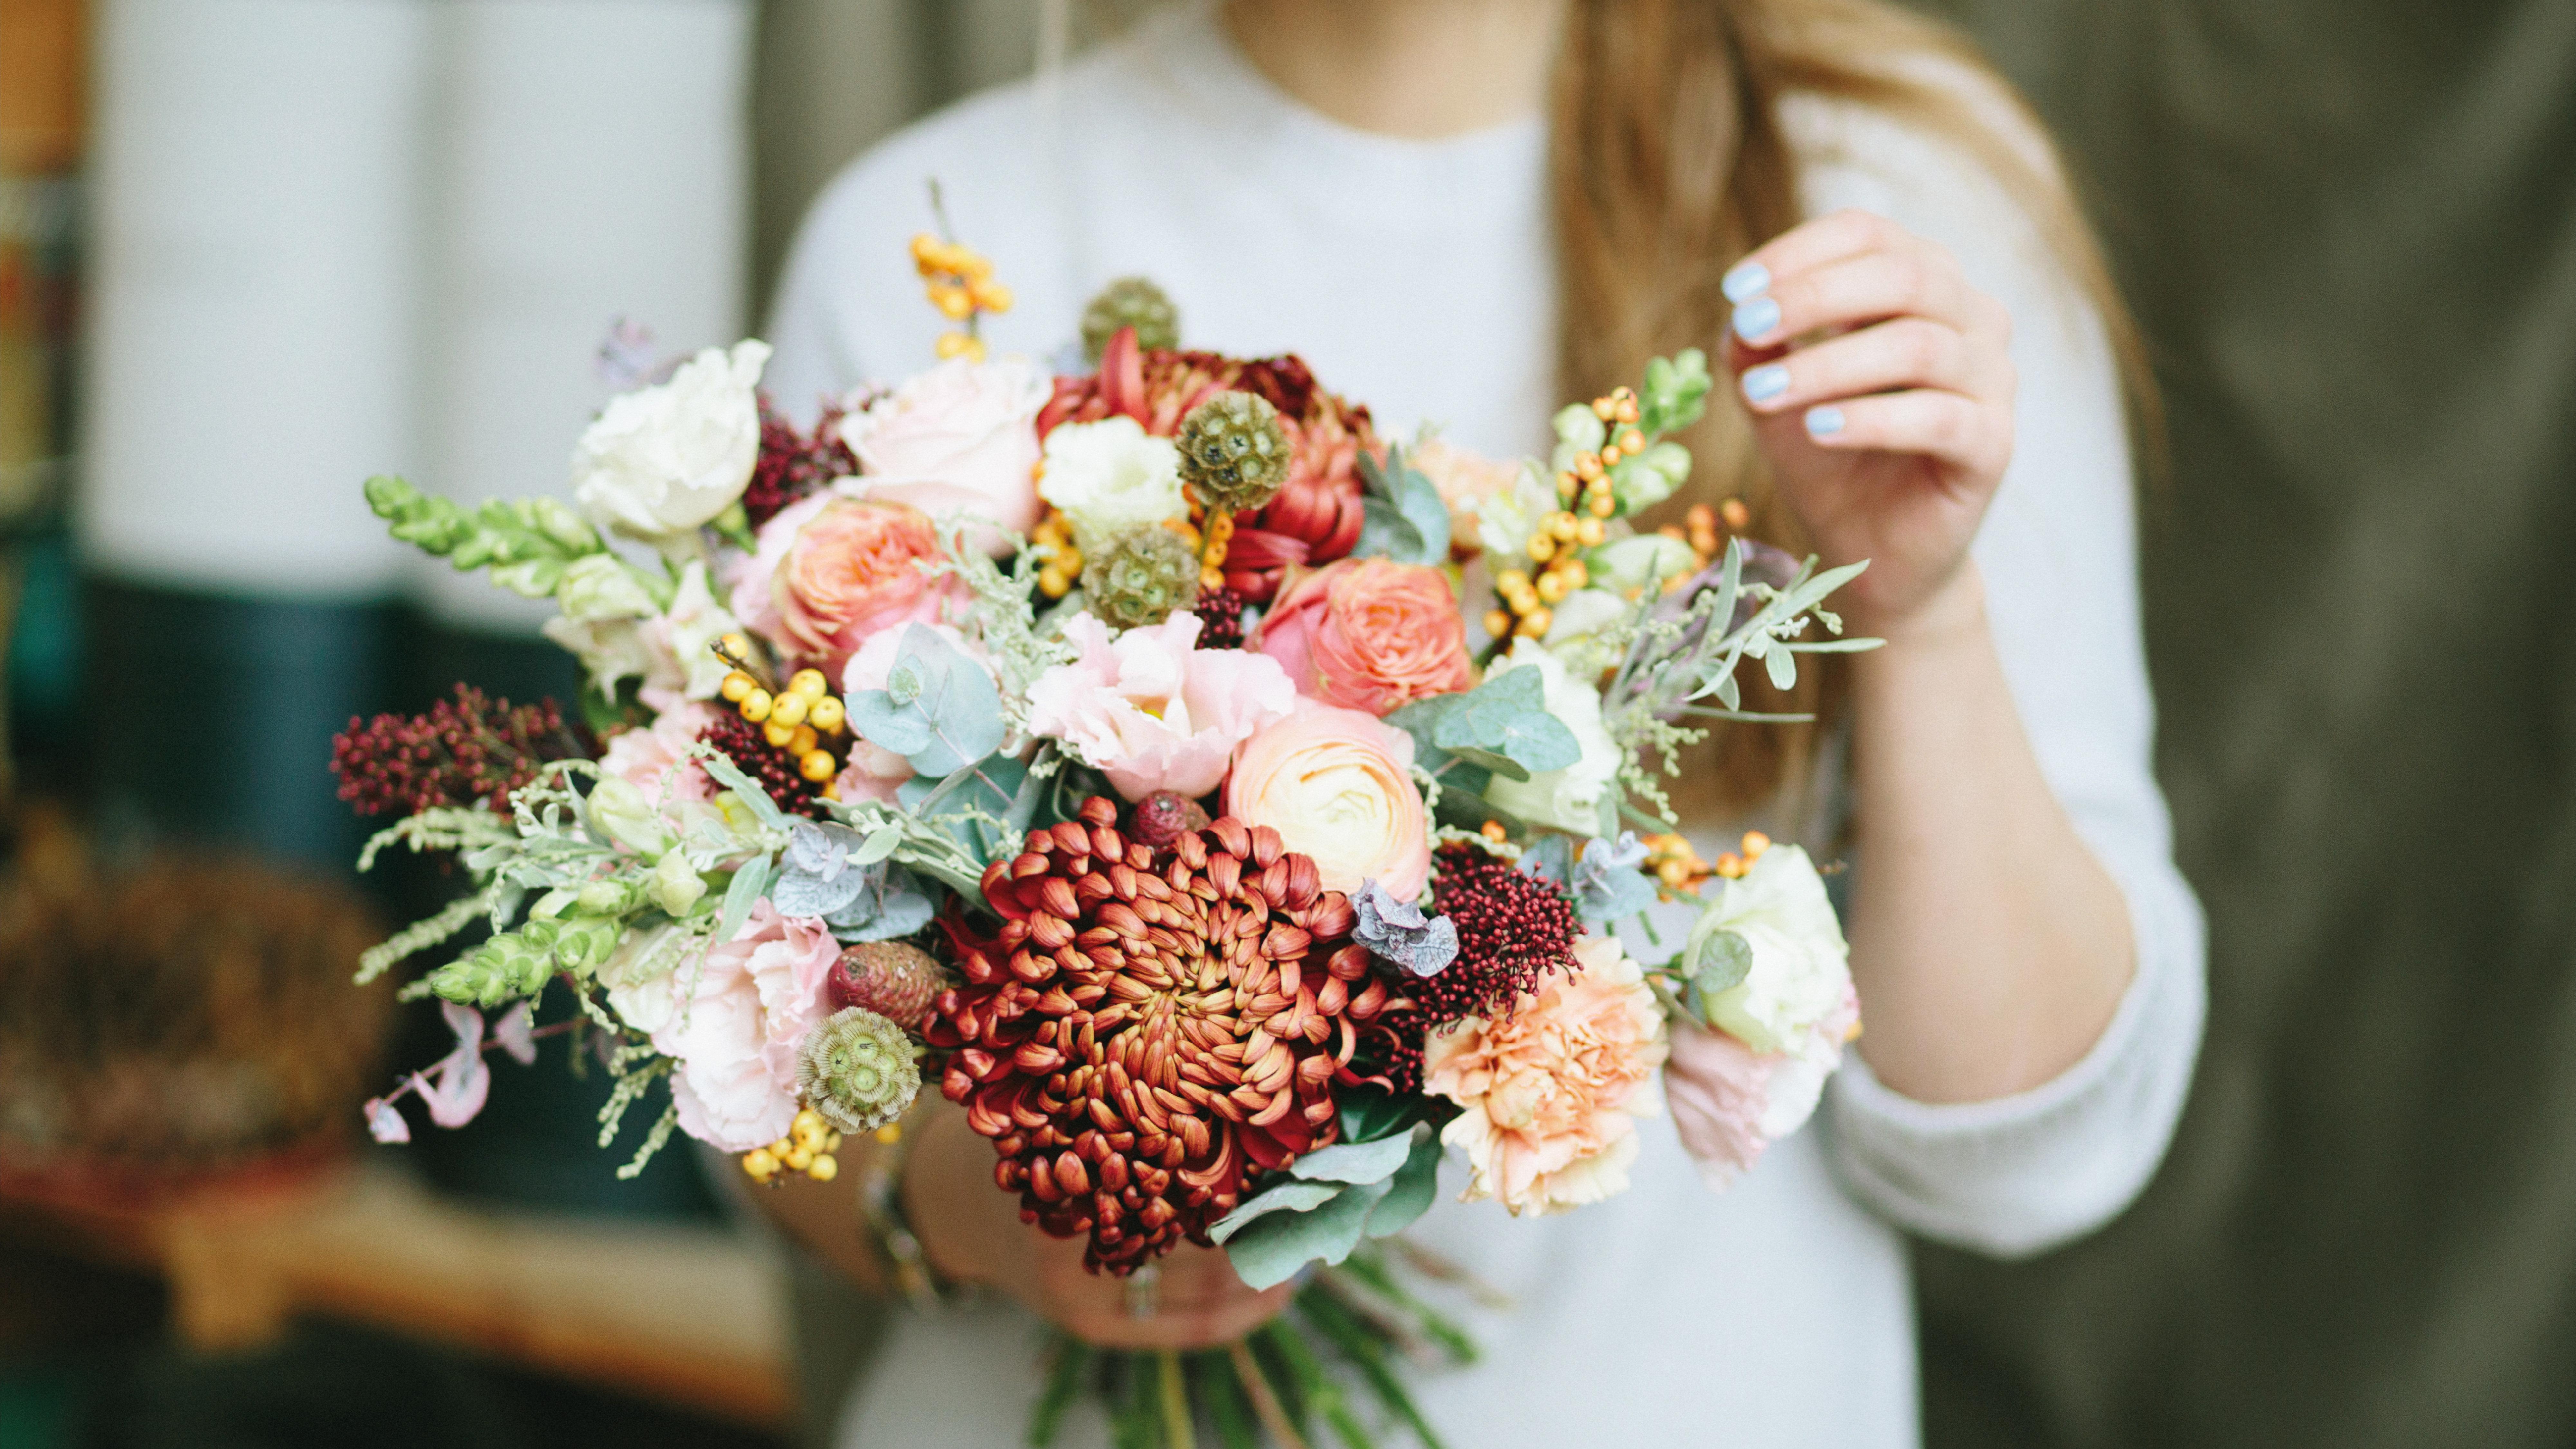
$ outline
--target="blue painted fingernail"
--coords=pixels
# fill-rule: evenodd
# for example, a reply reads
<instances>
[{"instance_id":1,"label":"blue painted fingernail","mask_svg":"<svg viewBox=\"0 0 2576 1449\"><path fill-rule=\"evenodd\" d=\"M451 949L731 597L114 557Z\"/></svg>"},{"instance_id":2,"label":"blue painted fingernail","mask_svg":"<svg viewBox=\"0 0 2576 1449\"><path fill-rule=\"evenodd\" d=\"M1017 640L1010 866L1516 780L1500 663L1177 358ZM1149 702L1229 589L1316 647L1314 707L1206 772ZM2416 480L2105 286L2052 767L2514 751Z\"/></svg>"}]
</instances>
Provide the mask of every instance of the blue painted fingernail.
<instances>
[{"instance_id":1,"label":"blue painted fingernail","mask_svg":"<svg viewBox=\"0 0 2576 1449\"><path fill-rule=\"evenodd\" d=\"M1833 406L1821 406L1808 410L1804 419L1806 429L1813 437L1824 437L1839 433L1845 428L1846 420L1842 410Z\"/></svg>"},{"instance_id":2,"label":"blue painted fingernail","mask_svg":"<svg viewBox=\"0 0 2576 1449\"><path fill-rule=\"evenodd\" d=\"M1758 297L1737 307L1733 315L1733 327L1739 336L1749 342L1758 340L1775 329L1781 322L1781 310L1776 300L1768 297Z\"/></svg>"},{"instance_id":3,"label":"blue painted fingernail","mask_svg":"<svg viewBox=\"0 0 2576 1449\"><path fill-rule=\"evenodd\" d=\"M1721 284L1723 294L1730 303L1740 304L1766 291L1771 284L1771 276L1766 267L1757 262L1747 261L1738 265L1723 276Z\"/></svg>"},{"instance_id":4,"label":"blue painted fingernail","mask_svg":"<svg viewBox=\"0 0 2576 1449\"><path fill-rule=\"evenodd\" d=\"M1743 395L1749 402L1760 403L1778 396L1787 390L1791 381L1786 366L1774 363L1751 369L1742 376L1740 384Z\"/></svg>"}]
</instances>

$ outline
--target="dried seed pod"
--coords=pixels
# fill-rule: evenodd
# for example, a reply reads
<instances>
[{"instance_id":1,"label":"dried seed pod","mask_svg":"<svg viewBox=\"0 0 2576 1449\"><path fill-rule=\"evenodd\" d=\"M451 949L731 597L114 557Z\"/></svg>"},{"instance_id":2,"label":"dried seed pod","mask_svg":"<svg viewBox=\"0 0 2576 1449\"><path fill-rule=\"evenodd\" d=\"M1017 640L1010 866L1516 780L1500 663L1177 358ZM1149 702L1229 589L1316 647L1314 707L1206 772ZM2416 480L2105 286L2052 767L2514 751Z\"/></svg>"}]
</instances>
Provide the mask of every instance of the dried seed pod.
<instances>
[{"instance_id":1,"label":"dried seed pod","mask_svg":"<svg viewBox=\"0 0 2576 1449\"><path fill-rule=\"evenodd\" d=\"M799 1093L808 1106L845 1134L870 1131L900 1116L919 1093L921 1081L916 1061L918 1047L900 1027L874 1012L854 1007L842 1010L809 1031L797 1054Z\"/></svg>"},{"instance_id":2,"label":"dried seed pod","mask_svg":"<svg viewBox=\"0 0 2576 1449\"><path fill-rule=\"evenodd\" d=\"M906 1031L919 1032L939 991L947 984L947 975L928 953L900 941L859 943L844 951L827 978L829 995L835 1009L864 1008L890 1020Z\"/></svg>"}]
</instances>

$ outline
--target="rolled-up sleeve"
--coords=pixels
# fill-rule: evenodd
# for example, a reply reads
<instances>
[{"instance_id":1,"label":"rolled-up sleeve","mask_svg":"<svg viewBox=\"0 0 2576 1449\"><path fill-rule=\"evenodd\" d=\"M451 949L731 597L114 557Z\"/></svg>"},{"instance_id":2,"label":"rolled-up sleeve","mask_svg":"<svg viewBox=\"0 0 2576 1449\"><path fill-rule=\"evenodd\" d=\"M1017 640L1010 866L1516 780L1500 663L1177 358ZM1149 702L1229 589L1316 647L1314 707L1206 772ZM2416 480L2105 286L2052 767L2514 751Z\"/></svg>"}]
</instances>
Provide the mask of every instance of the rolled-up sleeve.
<instances>
[{"instance_id":1,"label":"rolled-up sleeve","mask_svg":"<svg viewBox=\"0 0 2576 1449\"><path fill-rule=\"evenodd\" d=\"M2118 376L2098 317L2046 257L2021 214L1987 178L1949 154L1880 122L1816 115L1810 123L1840 132L1824 144L1869 161L1817 168L1808 187L1811 210L1857 205L1882 212L1953 251L1972 282L2011 308L2018 387L2016 453L1975 547L2003 668L2042 771L2082 839L2122 890L2134 939L2134 975L2109 1025L2088 1053L2056 1078L2019 1095L1976 1103L1924 1104L1891 1091L1853 1054L1831 1086L1819 1124L1845 1189L1902 1228L2004 1257L2041 1252L2099 1227L2133 1200L2160 1163L2188 1091L2205 1017L2204 927L2197 899L2172 862L2170 817L2152 771L2154 715L2140 630L2131 468Z\"/></svg>"}]
</instances>

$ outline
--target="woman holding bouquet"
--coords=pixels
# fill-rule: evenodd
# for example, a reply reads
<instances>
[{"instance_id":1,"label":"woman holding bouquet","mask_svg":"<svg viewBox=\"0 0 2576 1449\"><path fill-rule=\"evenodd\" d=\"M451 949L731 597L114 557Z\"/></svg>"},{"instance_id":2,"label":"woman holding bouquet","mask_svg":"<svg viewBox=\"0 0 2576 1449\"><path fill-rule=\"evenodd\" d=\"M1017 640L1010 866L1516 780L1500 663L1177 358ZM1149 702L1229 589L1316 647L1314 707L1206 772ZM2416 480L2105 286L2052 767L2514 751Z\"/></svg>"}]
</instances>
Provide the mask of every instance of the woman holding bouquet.
<instances>
[{"instance_id":1,"label":"woman holding bouquet","mask_svg":"<svg viewBox=\"0 0 2576 1449\"><path fill-rule=\"evenodd\" d=\"M2136 1195L2162 1155L2190 1075L2203 1015L2201 919L2170 858L2136 615L2122 317L2042 133L2001 81L1945 33L1868 0L1234 0L1167 9L1055 75L979 97L925 121L854 164L818 203L797 245L775 316L770 390L791 407L920 365L941 323L918 304L903 242L926 222L921 179L938 176L960 234L983 240L1020 299L985 332L996 352L1054 354L1104 282L1141 273L1172 294L1193 344L1248 357L1292 350L1388 422L1435 422L1448 443L1498 457L1545 448L1553 406L1635 377L1645 358L1697 345L1724 359L1736 393L1692 435L1692 498L1745 502L1744 531L1837 562L1873 561L1837 607L1887 646L1801 687L1814 729L1719 735L1677 802L1709 843L1754 823L1848 844L1852 962L1868 1025L1815 1122L1715 1196L1685 1151L1725 1132L1704 1038L1680 1030L1670 1070L1677 1134L1649 1122L1630 1193L1576 1214L1513 1223L1488 1205L1436 1207L1413 1235L1513 1300L1475 1319L1481 1363L1421 1381L1423 1408L1457 1442L1904 1446L1919 1438L1905 1230L2005 1256L2037 1253L2097 1228ZM1031 1311L1098 1342L1188 1347L1235 1337L1277 1311L1282 1295L1245 1289L1217 1253L1185 1248L1164 1261L1153 1301L1080 1268L1081 1245L1037 1236L992 1182L992 1151L952 1114L917 1134L902 1193L931 1267L1006 1300L904 1321L852 1400L844 1443L985 1445L1016 1441L1035 1388ZM852 1195L807 1183L759 1196L819 1249L870 1272Z\"/></svg>"}]
</instances>

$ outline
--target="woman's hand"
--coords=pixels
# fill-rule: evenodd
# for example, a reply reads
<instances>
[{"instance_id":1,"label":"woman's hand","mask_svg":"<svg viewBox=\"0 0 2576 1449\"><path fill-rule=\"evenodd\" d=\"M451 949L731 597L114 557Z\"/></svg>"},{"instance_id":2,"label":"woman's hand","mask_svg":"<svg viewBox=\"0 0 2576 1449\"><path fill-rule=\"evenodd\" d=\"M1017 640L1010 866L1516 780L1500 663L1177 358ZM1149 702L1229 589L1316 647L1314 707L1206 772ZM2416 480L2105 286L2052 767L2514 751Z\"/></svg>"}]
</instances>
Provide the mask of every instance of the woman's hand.
<instances>
[{"instance_id":1,"label":"woman's hand","mask_svg":"<svg viewBox=\"0 0 2576 1449\"><path fill-rule=\"evenodd\" d=\"M1141 1283L1092 1273L1083 1268L1083 1241L1054 1238L1020 1219L1018 1198L995 1187L991 1146L968 1127L963 1113L950 1111L931 1117L908 1162L903 1187L907 1215L932 1265L947 1277L994 1287L1084 1341L1111 1347L1193 1349L1238 1339L1285 1309L1291 1290L1286 1284L1259 1293L1243 1284L1222 1252L1184 1245L1158 1260L1154 1280Z\"/></svg>"},{"instance_id":2,"label":"woman's hand","mask_svg":"<svg viewBox=\"0 0 2576 1449\"><path fill-rule=\"evenodd\" d=\"M1947 617L1950 600L1977 597L1967 551L2012 453L2016 376L2009 354L2010 320L2002 304L1971 287L1948 252L1871 213L1847 210L1810 221L1769 242L1727 274L1723 285L1734 306L1729 362L1779 486L1829 565L1869 558L1871 568L1842 593L1860 631L1895 638Z\"/></svg>"}]
</instances>

